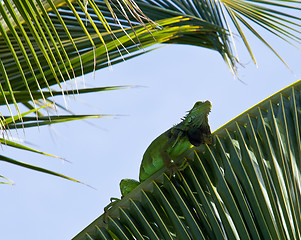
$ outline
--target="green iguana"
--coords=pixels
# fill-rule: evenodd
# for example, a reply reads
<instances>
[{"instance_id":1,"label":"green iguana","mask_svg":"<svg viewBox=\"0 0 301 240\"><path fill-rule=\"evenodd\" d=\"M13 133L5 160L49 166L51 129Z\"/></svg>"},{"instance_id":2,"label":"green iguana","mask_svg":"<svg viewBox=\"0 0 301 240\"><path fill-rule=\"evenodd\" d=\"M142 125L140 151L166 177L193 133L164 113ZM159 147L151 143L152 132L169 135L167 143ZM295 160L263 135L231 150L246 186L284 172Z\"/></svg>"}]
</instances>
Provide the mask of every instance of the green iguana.
<instances>
[{"instance_id":1,"label":"green iguana","mask_svg":"<svg viewBox=\"0 0 301 240\"><path fill-rule=\"evenodd\" d=\"M120 188L122 196L126 195L142 182L160 169L165 165L173 173L179 169L179 166L184 162L177 162L190 153L193 147L194 146L198 146L202 144L212 144L212 137L209 124L208 123L208 116L211 110L211 102L209 101L201 102L203 101L198 101L183 119L180 123L169 129L154 140L147 149L143 156L142 162L140 167L139 180L141 182L131 179L123 179L120 183Z\"/></svg>"}]
</instances>

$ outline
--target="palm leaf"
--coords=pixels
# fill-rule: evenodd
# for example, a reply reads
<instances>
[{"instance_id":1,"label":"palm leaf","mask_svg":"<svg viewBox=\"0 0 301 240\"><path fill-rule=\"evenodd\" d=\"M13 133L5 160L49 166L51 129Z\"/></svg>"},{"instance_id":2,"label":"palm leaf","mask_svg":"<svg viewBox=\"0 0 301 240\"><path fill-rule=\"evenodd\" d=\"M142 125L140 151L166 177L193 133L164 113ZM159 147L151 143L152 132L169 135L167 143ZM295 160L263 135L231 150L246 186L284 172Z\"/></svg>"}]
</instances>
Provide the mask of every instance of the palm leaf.
<instances>
[{"instance_id":1,"label":"palm leaf","mask_svg":"<svg viewBox=\"0 0 301 240\"><path fill-rule=\"evenodd\" d=\"M0 82L4 91L10 91L10 94L14 100L14 91L22 90L27 91L31 101L39 99L45 100L43 93L42 88L48 88L49 93L52 93L49 85L58 84L61 88L61 83L76 77L71 61L72 53L74 51L81 62L80 52L84 49L78 49L73 39L80 37L86 37L90 47L95 48L95 40L90 36L96 33L101 46L107 47L102 35L107 31L111 37L112 30L104 17L93 1L73 1L52 0L28 1L15 1L3 0L0 5L0 61L1 65L0 78ZM135 7L131 1L124 1L118 5L120 7L124 6L128 9L130 9L134 19L145 27L144 21L151 22L141 11L138 7ZM54 82L48 82L47 76L43 72L49 70L51 78L55 80ZM63 41L72 43L72 49L66 50ZM31 95L33 91L40 91L40 98L35 98ZM89 3L93 8L93 12L90 13L85 5ZM89 27L85 27L84 21L86 17L89 21ZM113 11L111 11L106 16L112 18ZM105 6L112 9L107 1ZM113 14L113 18L117 21L118 17ZM109 60L107 52L103 55ZM64 15L67 19L63 19L60 15ZM94 13L94 19L89 15ZM17 111L19 111L18 107L14 101ZM83 70L79 75L85 74ZM91 57L90 61L96 60ZM73 35L74 31L78 35ZM72 28L72 32L68 31Z\"/></svg>"},{"instance_id":2,"label":"palm leaf","mask_svg":"<svg viewBox=\"0 0 301 240\"><path fill-rule=\"evenodd\" d=\"M10 129L15 128L25 128L41 126L67 122L77 120L91 119L98 118L111 118L114 116L112 115L99 114L95 115L64 115L56 116L58 115L38 116L40 117L33 116L29 116L30 114L38 112L40 113L40 110L49 106L50 105L44 105L38 109L34 108L24 113L12 117L6 116L0 116L0 123L2 136L0 138L0 143L13 148L16 150L21 150L39 154L41 155L63 159L59 157L51 154L50 154L31 148L19 143L15 139L11 139ZM2 155L0 155L0 161L2 161L29 169L48 174L60 177L77 182L81 182L79 181L56 172L36 166L28 164L15 159L12 159ZM0 175L0 177L8 181L0 182L1 184L7 183L11 185L12 181ZM106 89L105 88L100 88L96 90L102 91ZM116 89L120 87L112 87L112 89ZM86 92L89 92L88 88Z\"/></svg>"},{"instance_id":3,"label":"palm leaf","mask_svg":"<svg viewBox=\"0 0 301 240\"><path fill-rule=\"evenodd\" d=\"M166 29L159 31L153 23L141 25L137 22L123 27L122 31L113 21L108 34L100 19L99 7L94 3L89 11L88 20L84 25L86 14L80 2L71 3L60 5L58 9L53 7L47 12L40 15L33 2L22 2L12 6L10 1L4 1L5 5L0 4L0 12L2 19L0 26L0 51L1 75L0 82L4 92L9 92L12 100L16 91L27 92L30 101L41 99L46 101L47 96L43 95L46 88L52 96L51 86L57 84L62 88L61 84L68 80L96 70L140 55L150 50L142 51L140 46L133 40L138 38L144 48L159 43L178 37L187 31L199 35L207 47L214 49L212 45L208 44L207 33L214 35L216 31L224 31L216 26L204 22L198 26L191 27L185 23L190 19L181 17L165 19L157 22ZM23 16L23 22L18 21L16 11ZM18 111L18 104L14 100L15 107ZM181 26L177 26L179 22L183 22ZM104 18L109 18L108 12ZM2 102L5 101L2 95ZM124 25L129 22L125 21Z\"/></svg>"},{"instance_id":4,"label":"palm leaf","mask_svg":"<svg viewBox=\"0 0 301 240\"><path fill-rule=\"evenodd\" d=\"M277 36L287 40L300 42L300 18L293 14L286 13L285 9L300 10L298 2L290 1L252 1L240 0L232 1L222 0L218 1L198 0L175 0L171 2L167 0L148 0L126 1L112 0L108 6L108 1L89 0L85 1L53 1L49 0L37 1L14 1L4 0L0 5L0 83L4 93L8 91L18 112L18 106L14 98L14 91L26 91L31 102L40 99L46 101L44 94L45 88L52 95L51 86L57 84L62 88L62 83L73 78L148 52L140 49L160 43L188 44L212 49L219 52L232 71L235 72L236 57L233 57L231 39L233 34L230 28L229 18L242 38L251 56L255 62L254 55L242 29L241 24L245 26L257 37L277 54L276 52L254 27L252 22L262 27ZM150 21L143 13L156 22ZM2 92L2 102L6 102Z\"/></svg>"},{"instance_id":5,"label":"palm leaf","mask_svg":"<svg viewBox=\"0 0 301 240\"><path fill-rule=\"evenodd\" d=\"M123 85L125 86L113 86L101 87L89 88L72 90L56 91L55 90L49 91L42 91L42 93L46 99L50 100L51 99L56 96L62 96L67 95L80 94L98 92L126 89L134 86ZM0 105L11 104L15 103L13 102L20 103L25 103L31 101L31 96L35 98L35 99L39 99L41 95L41 91L32 91L32 93L30 96L26 90L25 91L19 90L21 91L14 91L12 96L11 91L2 91L0 95L1 96L2 94L3 99L0 98Z\"/></svg>"},{"instance_id":6,"label":"palm leaf","mask_svg":"<svg viewBox=\"0 0 301 240\"><path fill-rule=\"evenodd\" d=\"M3 183L1 180L0 184L7 184L12 185L13 183L14 182L9 179L1 175L0 174L0 179L1 177L4 181Z\"/></svg>"},{"instance_id":7,"label":"palm leaf","mask_svg":"<svg viewBox=\"0 0 301 240\"><path fill-rule=\"evenodd\" d=\"M233 68L236 60L233 56L232 52L232 48L235 44L233 37L234 31L230 30L233 26L241 37L254 62L256 63L255 57L245 35L244 27L252 33L278 56L282 60L281 58L268 42L261 36L256 28L259 27L280 38L292 44L296 43L300 43L301 23L298 14L300 10L300 2L296 1L285 1L237 0L233 1L223 0L216 1L202 0L136 0L136 3L140 6L142 11L154 21L177 16L183 16L191 18L190 25L198 25L204 21L227 31L221 32L209 39L212 45L215 45L214 49L220 53L231 68ZM194 35L187 33L176 39L169 42L174 43L187 44L199 46L204 43ZM218 46L218 41L222 42L223 49Z\"/></svg>"},{"instance_id":8,"label":"palm leaf","mask_svg":"<svg viewBox=\"0 0 301 240\"><path fill-rule=\"evenodd\" d=\"M215 145L211 146L203 145L195 152L194 159L184 170L179 172L176 177L169 178L165 173L167 169L163 168L141 184L104 214L76 236L73 240L88 239L139 239L249 239L299 239L301 231L300 203L301 199L301 166L300 162L301 156L301 81L299 81L266 99L229 122L214 132Z\"/></svg>"},{"instance_id":9,"label":"palm leaf","mask_svg":"<svg viewBox=\"0 0 301 240\"><path fill-rule=\"evenodd\" d=\"M0 155L0 161L2 161L19 166L29 169L39 172L40 172L52 175L63 178L69 180L70 180L74 182L81 183L86 185L86 184L77 180L64 175L53 171L48 170L44 168L39 167L26 163ZM0 182L0 184L4 184L8 182ZM7 180L8 179L2 176L1 177Z\"/></svg>"}]
</instances>

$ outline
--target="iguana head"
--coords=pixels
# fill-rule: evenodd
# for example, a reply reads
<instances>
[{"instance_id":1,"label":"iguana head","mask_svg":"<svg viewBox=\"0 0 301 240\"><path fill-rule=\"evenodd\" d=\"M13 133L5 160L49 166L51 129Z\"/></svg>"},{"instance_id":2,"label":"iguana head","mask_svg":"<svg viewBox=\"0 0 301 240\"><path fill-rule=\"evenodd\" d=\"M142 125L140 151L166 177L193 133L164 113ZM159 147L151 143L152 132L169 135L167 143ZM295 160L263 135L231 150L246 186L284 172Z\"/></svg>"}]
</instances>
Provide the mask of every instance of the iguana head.
<instances>
[{"instance_id":1,"label":"iguana head","mask_svg":"<svg viewBox=\"0 0 301 240\"><path fill-rule=\"evenodd\" d=\"M207 100L208 101L199 101L195 103L193 107L184 118L183 121L184 121L188 124L193 126L197 126L201 124L205 121L205 122L207 121L208 123L208 116L211 110L211 102Z\"/></svg>"},{"instance_id":2,"label":"iguana head","mask_svg":"<svg viewBox=\"0 0 301 240\"><path fill-rule=\"evenodd\" d=\"M185 129L187 129L187 135L189 140L193 145L198 146L201 144L212 144L212 137L210 127L208 123L208 116L211 110L211 106L212 106L210 101L198 101L183 119L183 124L185 125Z\"/></svg>"}]
</instances>

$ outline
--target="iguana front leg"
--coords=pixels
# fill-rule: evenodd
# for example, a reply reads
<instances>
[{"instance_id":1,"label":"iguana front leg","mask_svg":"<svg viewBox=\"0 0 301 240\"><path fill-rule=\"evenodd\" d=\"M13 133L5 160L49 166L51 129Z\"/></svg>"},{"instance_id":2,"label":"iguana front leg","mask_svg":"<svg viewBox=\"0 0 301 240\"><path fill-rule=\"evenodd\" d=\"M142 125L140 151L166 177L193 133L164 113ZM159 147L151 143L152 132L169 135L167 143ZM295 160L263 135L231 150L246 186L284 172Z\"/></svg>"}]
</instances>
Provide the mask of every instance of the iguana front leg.
<instances>
[{"instance_id":1,"label":"iguana front leg","mask_svg":"<svg viewBox=\"0 0 301 240\"><path fill-rule=\"evenodd\" d=\"M162 149L162 150L161 154L164 165L169 169L173 167L175 164L174 160L172 159L171 158L168 153L167 150L167 148L166 143Z\"/></svg>"},{"instance_id":2,"label":"iguana front leg","mask_svg":"<svg viewBox=\"0 0 301 240\"><path fill-rule=\"evenodd\" d=\"M162 155L163 162L167 169L169 170L170 176L175 176L175 175L177 172L182 170L186 168L188 164L186 158L178 158L182 160L181 162L178 162L178 159L173 160L170 156L166 150L165 150L161 152L161 157Z\"/></svg>"},{"instance_id":3,"label":"iguana front leg","mask_svg":"<svg viewBox=\"0 0 301 240\"><path fill-rule=\"evenodd\" d=\"M177 129L173 129L169 136L169 140L165 143L161 149L161 156L164 164L169 170L174 177L175 173L184 168L185 168L186 164L186 159L182 158L179 157L193 146L184 135L183 131ZM181 162L178 161L181 160Z\"/></svg>"}]
</instances>

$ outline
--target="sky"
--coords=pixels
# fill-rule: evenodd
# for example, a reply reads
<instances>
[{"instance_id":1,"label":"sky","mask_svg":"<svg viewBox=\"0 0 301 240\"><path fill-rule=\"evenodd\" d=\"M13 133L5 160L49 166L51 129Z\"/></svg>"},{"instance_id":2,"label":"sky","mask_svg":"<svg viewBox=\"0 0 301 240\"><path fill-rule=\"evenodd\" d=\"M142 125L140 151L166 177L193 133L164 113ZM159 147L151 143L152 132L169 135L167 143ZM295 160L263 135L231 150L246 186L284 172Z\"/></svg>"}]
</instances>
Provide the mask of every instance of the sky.
<instances>
[{"instance_id":1,"label":"sky","mask_svg":"<svg viewBox=\"0 0 301 240\"><path fill-rule=\"evenodd\" d=\"M61 160L22 151L17 151L2 145L2 154L9 157L55 171L77 179L92 186L93 188L56 177L0 162L0 174L13 180L15 185L1 185L0 226L0 239L13 240L19 239L44 240L59 240L70 239L103 213L103 209L110 201L110 197L120 197L119 183L122 178L138 178L140 164L143 154L151 141L175 124L190 110L195 102L201 100L211 100L212 106L209 121L212 132L241 113L269 96L301 78L301 51L280 40L275 39L268 35L266 37L290 66L292 71L279 61L272 52L251 36L248 36L258 63L257 69L240 43L238 48L243 66L238 66L240 80L234 78L218 53L198 47L169 45L158 50L113 66L112 71L107 68L85 76L86 87L121 85L136 85L129 89L76 96L67 98L68 108L77 114L117 114L115 118L71 122L50 127L33 128L17 134L32 147L67 159L70 163Z\"/></svg>"}]
</instances>

